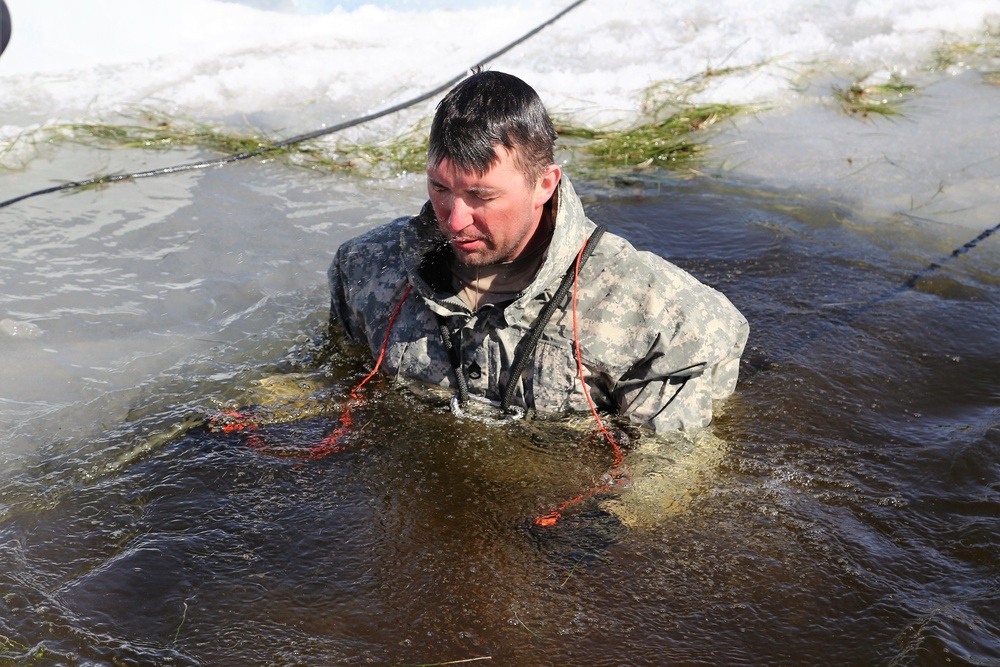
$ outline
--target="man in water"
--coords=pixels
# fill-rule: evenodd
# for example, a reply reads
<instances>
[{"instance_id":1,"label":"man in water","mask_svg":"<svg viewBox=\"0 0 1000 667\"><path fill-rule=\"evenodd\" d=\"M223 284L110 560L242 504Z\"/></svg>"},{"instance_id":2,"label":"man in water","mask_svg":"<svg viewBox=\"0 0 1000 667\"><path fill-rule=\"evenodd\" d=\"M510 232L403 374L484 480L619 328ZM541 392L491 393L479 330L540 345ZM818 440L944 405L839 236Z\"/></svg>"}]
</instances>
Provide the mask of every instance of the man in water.
<instances>
[{"instance_id":1,"label":"man in water","mask_svg":"<svg viewBox=\"0 0 1000 667\"><path fill-rule=\"evenodd\" d=\"M499 72L477 72L453 89L439 104L431 128L427 167L428 201L417 216L396 219L340 246L329 272L332 332L367 345L389 377L439 385L457 393L453 405L479 397L507 409L524 408L547 412L587 410L591 401L598 409L624 416L635 424L656 431L694 431L711 423L714 400L726 398L735 388L740 357L748 336L747 321L724 296L656 255L636 250L623 238L595 229L573 188L552 157L556 133L537 93L519 78Z\"/></svg>"}]
</instances>

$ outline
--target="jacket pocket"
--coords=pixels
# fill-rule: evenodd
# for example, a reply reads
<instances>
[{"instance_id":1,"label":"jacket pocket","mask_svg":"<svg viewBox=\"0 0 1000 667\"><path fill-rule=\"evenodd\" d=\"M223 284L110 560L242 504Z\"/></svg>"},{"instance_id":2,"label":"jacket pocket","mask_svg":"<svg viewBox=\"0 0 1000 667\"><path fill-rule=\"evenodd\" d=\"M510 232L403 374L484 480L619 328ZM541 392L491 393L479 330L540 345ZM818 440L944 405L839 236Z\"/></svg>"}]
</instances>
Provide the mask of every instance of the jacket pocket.
<instances>
[{"instance_id":1,"label":"jacket pocket","mask_svg":"<svg viewBox=\"0 0 1000 667\"><path fill-rule=\"evenodd\" d=\"M394 357L398 359L396 369L387 369L390 375L395 375L397 379L413 379L446 387L453 387L453 370L448 356L442 345L437 345L425 337L416 341L402 342L393 347Z\"/></svg>"},{"instance_id":2,"label":"jacket pocket","mask_svg":"<svg viewBox=\"0 0 1000 667\"><path fill-rule=\"evenodd\" d=\"M534 409L546 412L556 412L570 410L584 410L588 408L579 379L573 342L565 341L558 344L544 340L539 342L535 352L534 367L531 389L531 396Z\"/></svg>"}]
</instances>

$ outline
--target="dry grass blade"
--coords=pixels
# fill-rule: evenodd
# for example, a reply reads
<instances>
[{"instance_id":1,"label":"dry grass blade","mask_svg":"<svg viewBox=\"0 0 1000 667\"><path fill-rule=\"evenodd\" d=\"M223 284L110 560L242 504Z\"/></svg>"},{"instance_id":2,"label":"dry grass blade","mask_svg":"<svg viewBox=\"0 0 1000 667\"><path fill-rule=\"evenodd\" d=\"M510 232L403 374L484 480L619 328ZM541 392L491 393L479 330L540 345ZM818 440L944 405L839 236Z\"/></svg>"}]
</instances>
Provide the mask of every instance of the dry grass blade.
<instances>
[{"instance_id":1,"label":"dry grass blade","mask_svg":"<svg viewBox=\"0 0 1000 667\"><path fill-rule=\"evenodd\" d=\"M448 665L466 664L469 663L487 660L492 660L492 656L484 656L480 657L441 662L429 663L421 663L413 667L442 667Z\"/></svg>"}]
</instances>

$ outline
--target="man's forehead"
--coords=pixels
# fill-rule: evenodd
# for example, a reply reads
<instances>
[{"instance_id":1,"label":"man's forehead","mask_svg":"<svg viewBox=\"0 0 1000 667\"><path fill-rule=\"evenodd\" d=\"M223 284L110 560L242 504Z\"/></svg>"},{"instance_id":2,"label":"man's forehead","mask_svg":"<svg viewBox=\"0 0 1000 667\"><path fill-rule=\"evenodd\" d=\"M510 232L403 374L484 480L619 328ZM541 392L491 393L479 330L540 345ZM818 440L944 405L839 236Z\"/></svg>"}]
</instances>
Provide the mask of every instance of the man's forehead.
<instances>
[{"instance_id":1,"label":"man's forehead","mask_svg":"<svg viewBox=\"0 0 1000 667\"><path fill-rule=\"evenodd\" d=\"M507 179L514 175L519 175L519 171L511 164L504 160L500 160L494 164L484 173L480 173L476 170L466 170L461 168L447 158L443 158L435 165L428 165L427 172L428 180L433 183L441 185L458 186L470 189L497 189L503 187Z\"/></svg>"},{"instance_id":2,"label":"man's forehead","mask_svg":"<svg viewBox=\"0 0 1000 667\"><path fill-rule=\"evenodd\" d=\"M445 185L454 184L466 188L504 189L511 186L512 179L516 177L530 185L532 179L525 174L516 149L510 150L498 143L495 147L496 159L483 174L474 168L468 170L459 167L456 162L446 157L440 158L436 164L429 162L427 168L427 174L429 182Z\"/></svg>"}]
</instances>

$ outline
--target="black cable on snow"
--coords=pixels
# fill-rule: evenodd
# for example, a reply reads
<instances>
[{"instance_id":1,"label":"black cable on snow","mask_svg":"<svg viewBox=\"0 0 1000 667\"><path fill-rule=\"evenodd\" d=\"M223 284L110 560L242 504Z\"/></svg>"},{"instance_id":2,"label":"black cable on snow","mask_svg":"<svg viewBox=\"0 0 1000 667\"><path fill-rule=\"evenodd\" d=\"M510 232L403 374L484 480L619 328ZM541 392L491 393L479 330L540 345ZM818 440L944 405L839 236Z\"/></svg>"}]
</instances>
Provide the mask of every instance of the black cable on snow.
<instances>
[{"instance_id":1,"label":"black cable on snow","mask_svg":"<svg viewBox=\"0 0 1000 667\"><path fill-rule=\"evenodd\" d=\"M106 175L85 180L69 182L32 192L0 202L0 209L27 199L60 191L194 170L223 165L255 157L293 145L331 134L387 116L430 99L448 90L468 75L468 73L489 63L532 37L586 1L576 0L549 19L500 49L482 59L472 67L442 84L414 98L373 113L266 145L259 148L234 155L167 167L125 174Z\"/></svg>"}]
</instances>

